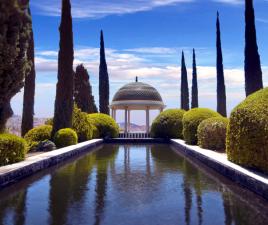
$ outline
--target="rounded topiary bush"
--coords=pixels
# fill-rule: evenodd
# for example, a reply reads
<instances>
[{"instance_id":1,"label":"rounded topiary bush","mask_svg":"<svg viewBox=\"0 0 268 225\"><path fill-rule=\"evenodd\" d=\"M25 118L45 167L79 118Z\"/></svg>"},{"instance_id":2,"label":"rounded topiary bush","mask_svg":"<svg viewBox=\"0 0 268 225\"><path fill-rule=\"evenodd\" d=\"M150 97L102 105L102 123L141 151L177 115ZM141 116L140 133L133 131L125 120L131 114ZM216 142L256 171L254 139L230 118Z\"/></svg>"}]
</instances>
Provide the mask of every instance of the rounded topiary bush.
<instances>
[{"instance_id":1,"label":"rounded topiary bush","mask_svg":"<svg viewBox=\"0 0 268 225\"><path fill-rule=\"evenodd\" d=\"M51 139L52 126L50 125L42 125L37 127L36 127L27 132L24 137L27 143L29 152L30 151L33 151L38 144L42 141L49 140Z\"/></svg>"},{"instance_id":2,"label":"rounded topiary bush","mask_svg":"<svg viewBox=\"0 0 268 225\"><path fill-rule=\"evenodd\" d=\"M118 125L113 118L108 115L99 113L95 113L93 114L88 114L88 117L89 119L97 129L98 131L99 138L114 138L118 137L119 133L119 127Z\"/></svg>"},{"instance_id":3,"label":"rounded topiary bush","mask_svg":"<svg viewBox=\"0 0 268 225\"><path fill-rule=\"evenodd\" d=\"M26 142L24 139L19 137L15 135L9 134L0 134L0 166L17 162L24 160L27 151Z\"/></svg>"},{"instance_id":4,"label":"rounded topiary bush","mask_svg":"<svg viewBox=\"0 0 268 225\"><path fill-rule=\"evenodd\" d=\"M66 147L72 145L74 145L78 143L78 137L76 133L73 129L69 128L65 128L63 129L59 129L61 130L57 131L54 137L54 142L57 147L57 148L61 148Z\"/></svg>"},{"instance_id":5,"label":"rounded topiary bush","mask_svg":"<svg viewBox=\"0 0 268 225\"><path fill-rule=\"evenodd\" d=\"M215 118L210 118L203 121L199 124L197 132L198 141L198 145L203 148L209 149L217 151L225 151L226 141L226 132L229 119L222 117L213 117Z\"/></svg>"},{"instance_id":6,"label":"rounded topiary bush","mask_svg":"<svg viewBox=\"0 0 268 225\"><path fill-rule=\"evenodd\" d=\"M185 112L186 111L179 109L169 109L159 114L153 122L151 128L151 136L154 138L182 138L182 128L183 130L182 119Z\"/></svg>"},{"instance_id":7,"label":"rounded topiary bush","mask_svg":"<svg viewBox=\"0 0 268 225\"><path fill-rule=\"evenodd\" d=\"M204 108L194 108L184 114L183 119L183 137L187 144L196 145L198 141L197 138L197 130L199 125L203 120L214 117L220 117L222 116L218 113L210 109Z\"/></svg>"},{"instance_id":8,"label":"rounded topiary bush","mask_svg":"<svg viewBox=\"0 0 268 225\"><path fill-rule=\"evenodd\" d=\"M77 133L78 137L78 141L81 142L86 141L92 139L93 135L93 125L89 118L87 113L83 112L78 108L75 105L73 115L73 122L72 129Z\"/></svg>"},{"instance_id":9,"label":"rounded topiary bush","mask_svg":"<svg viewBox=\"0 0 268 225\"><path fill-rule=\"evenodd\" d=\"M268 172L268 87L251 95L244 101L237 106L232 112L230 117L230 121L227 130L227 155L229 160L238 164L248 167L257 169L261 171Z\"/></svg>"}]
</instances>

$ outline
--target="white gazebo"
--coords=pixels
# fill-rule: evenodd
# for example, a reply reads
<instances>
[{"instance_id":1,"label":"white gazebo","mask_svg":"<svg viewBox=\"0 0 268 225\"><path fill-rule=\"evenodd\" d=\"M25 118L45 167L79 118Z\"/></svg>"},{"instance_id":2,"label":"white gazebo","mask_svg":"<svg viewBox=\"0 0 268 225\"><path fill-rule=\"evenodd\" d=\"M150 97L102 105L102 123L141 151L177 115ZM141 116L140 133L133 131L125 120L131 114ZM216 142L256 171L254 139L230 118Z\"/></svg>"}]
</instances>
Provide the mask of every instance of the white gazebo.
<instances>
[{"instance_id":1,"label":"white gazebo","mask_svg":"<svg viewBox=\"0 0 268 225\"><path fill-rule=\"evenodd\" d=\"M138 77L136 77L136 81L125 85L118 90L114 96L111 104L110 105L111 113L112 117L116 120L116 114L117 110L124 110L125 123L124 133L127 134L130 132L130 111L135 110L146 110L146 133L149 134L150 128L150 113L149 115L150 110L159 110L161 113L165 107L161 96L157 90L149 84L138 82Z\"/></svg>"}]
</instances>

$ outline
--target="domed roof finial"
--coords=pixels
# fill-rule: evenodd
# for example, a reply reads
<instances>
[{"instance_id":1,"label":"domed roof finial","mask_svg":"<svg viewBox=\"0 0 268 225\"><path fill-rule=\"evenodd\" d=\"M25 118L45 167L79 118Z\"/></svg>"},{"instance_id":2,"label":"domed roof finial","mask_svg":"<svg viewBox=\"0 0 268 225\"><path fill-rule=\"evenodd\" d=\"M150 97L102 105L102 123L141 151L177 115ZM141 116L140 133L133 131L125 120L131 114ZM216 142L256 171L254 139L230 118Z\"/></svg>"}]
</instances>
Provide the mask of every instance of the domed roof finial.
<instances>
[{"instance_id":1,"label":"domed roof finial","mask_svg":"<svg viewBox=\"0 0 268 225\"><path fill-rule=\"evenodd\" d=\"M138 77L137 75L135 81L138 82Z\"/></svg>"}]
</instances>

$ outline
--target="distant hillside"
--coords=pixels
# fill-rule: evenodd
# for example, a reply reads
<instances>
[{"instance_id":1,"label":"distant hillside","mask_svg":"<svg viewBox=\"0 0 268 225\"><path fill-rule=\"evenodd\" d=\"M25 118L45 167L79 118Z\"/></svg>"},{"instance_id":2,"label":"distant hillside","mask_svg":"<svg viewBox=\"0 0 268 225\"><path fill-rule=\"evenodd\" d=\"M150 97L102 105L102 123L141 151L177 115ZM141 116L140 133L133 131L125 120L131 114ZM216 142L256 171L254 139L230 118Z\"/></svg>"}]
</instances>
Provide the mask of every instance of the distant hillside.
<instances>
[{"instance_id":1,"label":"distant hillside","mask_svg":"<svg viewBox=\"0 0 268 225\"><path fill-rule=\"evenodd\" d=\"M21 131L21 125L22 117L17 115L12 116L7 122L7 124L6 126L10 133L17 134L15 135L20 135ZM44 124L47 119L48 118L34 118L34 126L38 126Z\"/></svg>"},{"instance_id":2,"label":"distant hillside","mask_svg":"<svg viewBox=\"0 0 268 225\"><path fill-rule=\"evenodd\" d=\"M21 120L22 120L21 116L15 115L14 116L10 118L7 122L7 128L9 131L9 132L20 136L21 130ZM131 127L131 131L134 132L142 132L146 131L146 126L144 125L139 125L131 123L130 125ZM35 127L41 125L45 123L45 121L49 118L34 118L34 125ZM124 123L119 123L120 130L124 130Z\"/></svg>"},{"instance_id":3,"label":"distant hillside","mask_svg":"<svg viewBox=\"0 0 268 225\"><path fill-rule=\"evenodd\" d=\"M144 125L139 125L131 123L130 126L130 130L133 132L137 132L146 131L146 126ZM126 123L119 123L120 130L124 130L125 124Z\"/></svg>"}]
</instances>

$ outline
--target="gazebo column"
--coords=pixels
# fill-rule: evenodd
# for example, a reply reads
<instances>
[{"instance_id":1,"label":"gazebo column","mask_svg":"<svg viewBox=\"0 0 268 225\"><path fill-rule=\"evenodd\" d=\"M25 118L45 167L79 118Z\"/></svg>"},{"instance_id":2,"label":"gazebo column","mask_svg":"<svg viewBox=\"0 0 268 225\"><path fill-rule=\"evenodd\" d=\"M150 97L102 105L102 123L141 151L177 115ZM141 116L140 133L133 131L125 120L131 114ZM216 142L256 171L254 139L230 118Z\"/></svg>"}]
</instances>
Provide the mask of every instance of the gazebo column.
<instances>
[{"instance_id":1,"label":"gazebo column","mask_svg":"<svg viewBox=\"0 0 268 225\"><path fill-rule=\"evenodd\" d=\"M116 122L116 109L114 109L114 112L113 117Z\"/></svg>"},{"instance_id":2,"label":"gazebo column","mask_svg":"<svg viewBox=\"0 0 268 225\"><path fill-rule=\"evenodd\" d=\"M128 111L128 117L127 128L129 134L130 132L130 108Z\"/></svg>"},{"instance_id":3,"label":"gazebo column","mask_svg":"<svg viewBox=\"0 0 268 225\"><path fill-rule=\"evenodd\" d=\"M114 110L115 109L111 108L111 114L110 114L114 120Z\"/></svg>"},{"instance_id":4,"label":"gazebo column","mask_svg":"<svg viewBox=\"0 0 268 225\"><path fill-rule=\"evenodd\" d=\"M150 124L149 123L150 119L149 114L149 110L150 110L148 106L146 109L146 133L149 134L150 130Z\"/></svg>"},{"instance_id":5,"label":"gazebo column","mask_svg":"<svg viewBox=\"0 0 268 225\"><path fill-rule=\"evenodd\" d=\"M127 108L125 108L125 120L124 127L125 125L124 131L126 135L128 133L127 128L127 120L128 114L127 116L128 112Z\"/></svg>"}]
</instances>

